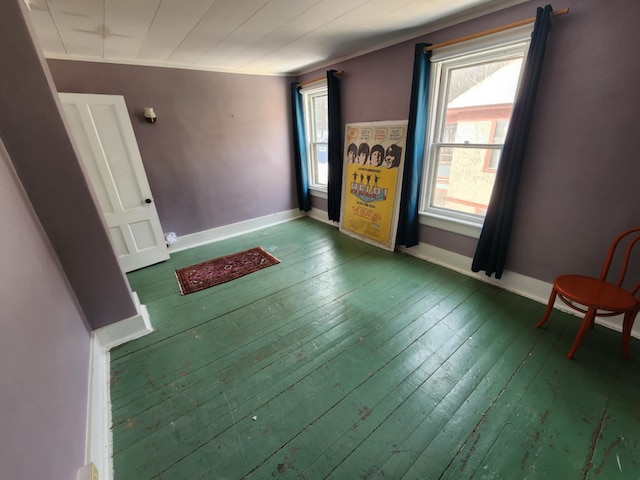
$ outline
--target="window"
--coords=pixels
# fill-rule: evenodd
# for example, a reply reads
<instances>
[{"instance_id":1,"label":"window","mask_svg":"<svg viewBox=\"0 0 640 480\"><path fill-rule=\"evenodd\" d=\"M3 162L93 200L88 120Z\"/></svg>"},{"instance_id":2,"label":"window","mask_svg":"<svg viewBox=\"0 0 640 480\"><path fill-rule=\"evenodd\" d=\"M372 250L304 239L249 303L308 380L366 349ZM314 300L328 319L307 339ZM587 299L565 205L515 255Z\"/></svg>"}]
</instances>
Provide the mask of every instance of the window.
<instances>
[{"instance_id":1,"label":"window","mask_svg":"<svg viewBox=\"0 0 640 480\"><path fill-rule=\"evenodd\" d=\"M315 83L301 90L304 104L305 127L307 142L307 158L309 163L310 183L310 188L318 190L322 190L326 191L328 179L328 92L325 80L324 82Z\"/></svg>"},{"instance_id":2,"label":"window","mask_svg":"<svg viewBox=\"0 0 640 480\"><path fill-rule=\"evenodd\" d=\"M493 132L491 136L493 140L492 144L504 144L509 120L507 119L498 119L492 122L492 128ZM496 170L502 149L493 148L488 152L486 166L486 170Z\"/></svg>"},{"instance_id":3,"label":"window","mask_svg":"<svg viewBox=\"0 0 640 480\"><path fill-rule=\"evenodd\" d=\"M432 56L429 115L422 199L420 210L422 222L477 237L485 215L510 119L528 43L529 32L518 31L507 39L503 37L498 47L495 40L484 40L483 45L475 46L470 42L436 52ZM455 224L472 226L471 230L460 228Z\"/></svg>"}]
</instances>

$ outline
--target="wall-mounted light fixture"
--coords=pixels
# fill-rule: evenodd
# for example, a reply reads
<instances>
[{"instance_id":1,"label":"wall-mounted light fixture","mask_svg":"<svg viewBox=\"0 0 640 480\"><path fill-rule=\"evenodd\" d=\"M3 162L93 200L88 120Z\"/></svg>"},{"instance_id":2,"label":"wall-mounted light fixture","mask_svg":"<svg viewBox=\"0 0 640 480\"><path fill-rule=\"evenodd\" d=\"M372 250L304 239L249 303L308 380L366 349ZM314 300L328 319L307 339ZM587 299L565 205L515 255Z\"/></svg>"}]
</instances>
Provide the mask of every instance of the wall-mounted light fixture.
<instances>
[{"instance_id":1,"label":"wall-mounted light fixture","mask_svg":"<svg viewBox=\"0 0 640 480\"><path fill-rule=\"evenodd\" d=\"M147 122L152 123L152 124L156 122L157 118L155 113L153 107L145 107L144 110L144 116Z\"/></svg>"}]
</instances>

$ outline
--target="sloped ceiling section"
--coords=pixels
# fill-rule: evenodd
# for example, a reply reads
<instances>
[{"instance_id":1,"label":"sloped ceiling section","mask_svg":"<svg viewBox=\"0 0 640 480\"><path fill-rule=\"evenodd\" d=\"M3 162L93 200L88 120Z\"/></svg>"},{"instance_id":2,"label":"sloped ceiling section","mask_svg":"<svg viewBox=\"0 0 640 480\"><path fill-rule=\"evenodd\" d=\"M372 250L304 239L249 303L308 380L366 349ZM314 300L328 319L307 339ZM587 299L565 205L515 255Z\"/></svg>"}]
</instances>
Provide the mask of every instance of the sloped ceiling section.
<instances>
[{"instance_id":1,"label":"sloped ceiling section","mask_svg":"<svg viewBox=\"0 0 640 480\"><path fill-rule=\"evenodd\" d=\"M99 61L269 75L302 73L336 61L399 42L436 29L519 3L525 0L24 0L30 8L30 15L40 44L46 57L53 58Z\"/></svg>"}]
</instances>

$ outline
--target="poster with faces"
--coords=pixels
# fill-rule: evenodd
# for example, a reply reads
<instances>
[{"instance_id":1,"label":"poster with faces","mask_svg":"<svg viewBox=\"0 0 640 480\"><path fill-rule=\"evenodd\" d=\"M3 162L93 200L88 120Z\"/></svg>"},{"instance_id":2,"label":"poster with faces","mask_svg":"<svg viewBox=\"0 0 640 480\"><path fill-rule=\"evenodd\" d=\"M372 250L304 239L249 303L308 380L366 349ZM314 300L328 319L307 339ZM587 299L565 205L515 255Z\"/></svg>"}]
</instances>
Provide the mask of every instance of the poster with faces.
<instances>
[{"instance_id":1,"label":"poster with faces","mask_svg":"<svg viewBox=\"0 0 640 480\"><path fill-rule=\"evenodd\" d=\"M397 227L407 130L407 121L388 121L386 122L354 123L345 125L344 169L340 230L349 235L388 250L394 251Z\"/></svg>"}]
</instances>

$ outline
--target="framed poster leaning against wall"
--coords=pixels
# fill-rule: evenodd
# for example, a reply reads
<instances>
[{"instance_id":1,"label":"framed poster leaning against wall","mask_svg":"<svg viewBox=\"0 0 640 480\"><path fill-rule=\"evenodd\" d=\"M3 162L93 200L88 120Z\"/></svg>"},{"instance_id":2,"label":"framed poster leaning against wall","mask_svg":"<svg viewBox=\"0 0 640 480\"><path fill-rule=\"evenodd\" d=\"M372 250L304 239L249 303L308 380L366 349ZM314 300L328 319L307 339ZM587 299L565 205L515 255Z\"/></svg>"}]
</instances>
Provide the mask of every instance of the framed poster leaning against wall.
<instances>
[{"instance_id":1,"label":"framed poster leaning against wall","mask_svg":"<svg viewBox=\"0 0 640 480\"><path fill-rule=\"evenodd\" d=\"M341 232L393 252L395 245L406 141L407 121L386 121L384 122L356 123L346 125L343 177L343 186L340 225Z\"/></svg>"}]
</instances>

